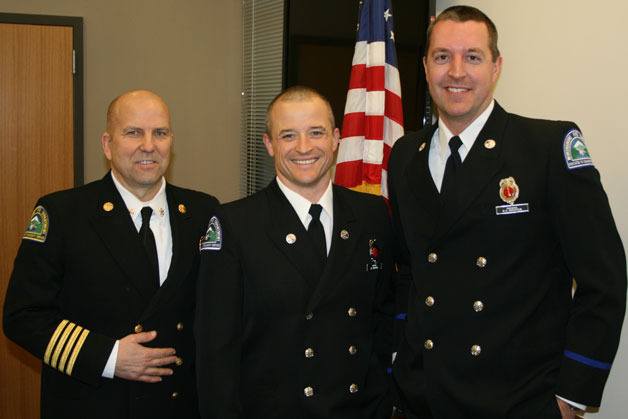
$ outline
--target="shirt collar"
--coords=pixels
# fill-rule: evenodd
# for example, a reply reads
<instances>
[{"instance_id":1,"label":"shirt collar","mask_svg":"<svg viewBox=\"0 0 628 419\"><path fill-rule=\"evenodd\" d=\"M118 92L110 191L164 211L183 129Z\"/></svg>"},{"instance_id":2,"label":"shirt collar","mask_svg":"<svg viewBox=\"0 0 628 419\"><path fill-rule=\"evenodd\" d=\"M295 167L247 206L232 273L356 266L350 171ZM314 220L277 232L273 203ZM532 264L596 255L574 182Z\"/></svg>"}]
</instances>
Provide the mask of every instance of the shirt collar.
<instances>
[{"instance_id":1,"label":"shirt collar","mask_svg":"<svg viewBox=\"0 0 628 419\"><path fill-rule=\"evenodd\" d=\"M308 222L309 210L312 203L307 199L290 189L277 177L276 178L279 187L286 197L296 212L303 225L306 226ZM321 205L324 211L330 218L333 217L333 190L331 180L327 188L317 203Z\"/></svg>"},{"instance_id":2,"label":"shirt collar","mask_svg":"<svg viewBox=\"0 0 628 419\"><path fill-rule=\"evenodd\" d=\"M149 201L141 201L131 192L122 185L117 179L112 170L111 174L114 184L121 196L131 216L134 220L138 217L141 217L140 212L143 207L150 206L153 210L153 214L157 215L159 220L162 220L168 213L167 200L165 190L166 181L162 176L161 181L161 185L159 190L155 196Z\"/></svg>"},{"instance_id":3,"label":"shirt collar","mask_svg":"<svg viewBox=\"0 0 628 419\"><path fill-rule=\"evenodd\" d=\"M493 110L495 101L493 99L485 110L468 126L458 135L467 151L470 150ZM439 152L443 160L449 151L448 142L454 136L449 129L439 117L438 128L438 139L440 148Z\"/></svg>"}]
</instances>

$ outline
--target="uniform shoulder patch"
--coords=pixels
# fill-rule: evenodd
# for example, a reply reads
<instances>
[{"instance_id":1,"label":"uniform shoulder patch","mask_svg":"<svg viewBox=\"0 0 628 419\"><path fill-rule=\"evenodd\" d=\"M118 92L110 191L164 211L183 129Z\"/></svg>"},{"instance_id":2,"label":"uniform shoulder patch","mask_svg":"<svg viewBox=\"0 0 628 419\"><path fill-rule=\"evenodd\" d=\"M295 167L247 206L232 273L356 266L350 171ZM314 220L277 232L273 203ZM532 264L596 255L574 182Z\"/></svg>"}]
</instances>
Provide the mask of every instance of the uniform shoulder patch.
<instances>
[{"instance_id":1,"label":"uniform shoulder patch","mask_svg":"<svg viewBox=\"0 0 628 419\"><path fill-rule=\"evenodd\" d=\"M43 206L39 205L34 209L28 225L22 239L30 240L42 243L46 241L47 236L49 227L49 218L48 214L46 210Z\"/></svg>"},{"instance_id":2,"label":"uniform shoulder patch","mask_svg":"<svg viewBox=\"0 0 628 419\"><path fill-rule=\"evenodd\" d=\"M215 216L211 217L211 218L205 235L201 237L199 245L199 251L214 250L220 250L222 247L222 231L219 219Z\"/></svg>"},{"instance_id":3,"label":"uniform shoulder patch","mask_svg":"<svg viewBox=\"0 0 628 419\"><path fill-rule=\"evenodd\" d=\"M571 170L589 166L593 166L593 162L589 152L584 142L584 138L580 131L576 129L571 129L566 135L563 142L563 146L564 158L568 169Z\"/></svg>"}]
</instances>

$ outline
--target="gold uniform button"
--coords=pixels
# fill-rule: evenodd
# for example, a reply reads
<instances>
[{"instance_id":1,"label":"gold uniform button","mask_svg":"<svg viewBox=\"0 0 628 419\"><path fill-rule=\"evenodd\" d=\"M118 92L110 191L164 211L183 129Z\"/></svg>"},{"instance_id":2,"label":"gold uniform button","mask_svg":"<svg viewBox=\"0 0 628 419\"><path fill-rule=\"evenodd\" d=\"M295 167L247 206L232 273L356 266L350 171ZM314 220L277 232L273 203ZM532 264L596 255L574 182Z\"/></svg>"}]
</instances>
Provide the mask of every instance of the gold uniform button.
<instances>
[{"instance_id":1,"label":"gold uniform button","mask_svg":"<svg viewBox=\"0 0 628 419\"><path fill-rule=\"evenodd\" d=\"M177 358L175 362L175 363L177 366L181 366L183 363L183 362L182 358Z\"/></svg>"},{"instance_id":2,"label":"gold uniform button","mask_svg":"<svg viewBox=\"0 0 628 419\"><path fill-rule=\"evenodd\" d=\"M425 300L425 305L429 307L431 307L435 304L435 300L432 296L428 296Z\"/></svg>"},{"instance_id":3,"label":"gold uniform button","mask_svg":"<svg viewBox=\"0 0 628 419\"><path fill-rule=\"evenodd\" d=\"M431 263L436 263L438 259L438 257L436 253L430 253L428 256L428 262Z\"/></svg>"},{"instance_id":4,"label":"gold uniform button","mask_svg":"<svg viewBox=\"0 0 628 419\"><path fill-rule=\"evenodd\" d=\"M184 324L182 322L178 322L180 323L177 323L176 327L177 331L182 331L184 328Z\"/></svg>"},{"instance_id":5,"label":"gold uniform button","mask_svg":"<svg viewBox=\"0 0 628 419\"><path fill-rule=\"evenodd\" d=\"M357 352L357 347L353 345L351 345L348 350L351 355L355 355Z\"/></svg>"},{"instance_id":6,"label":"gold uniform button","mask_svg":"<svg viewBox=\"0 0 628 419\"><path fill-rule=\"evenodd\" d=\"M355 308L351 307L350 307L347 312L347 313L349 317L353 317L357 316L357 310Z\"/></svg>"},{"instance_id":7,"label":"gold uniform button","mask_svg":"<svg viewBox=\"0 0 628 419\"><path fill-rule=\"evenodd\" d=\"M484 268L487 264L487 260L485 257L479 256L476 261L476 265L481 268Z\"/></svg>"},{"instance_id":8,"label":"gold uniform button","mask_svg":"<svg viewBox=\"0 0 628 419\"><path fill-rule=\"evenodd\" d=\"M175 391L175 393L174 391L171 395L171 399L173 399L173 400L178 398L179 397L179 393Z\"/></svg>"},{"instance_id":9,"label":"gold uniform button","mask_svg":"<svg viewBox=\"0 0 628 419\"><path fill-rule=\"evenodd\" d=\"M479 345L473 345L471 348L471 354L474 356L479 356L481 353L481 346Z\"/></svg>"},{"instance_id":10,"label":"gold uniform button","mask_svg":"<svg viewBox=\"0 0 628 419\"><path fill-rule=\"evenodd\" d=\"M306 321L307 320L311 320L314 316L314 314L310 312L311 313L307 313L305 316Z\"/></svg>"},{"instance_id":11,"label":"gold uniform button","mask_svg":"<svg viewBox=\"0 0 628 419\"><path fill-rule=\"evenodd\" d=\"M311 348L307 348L305 351L305 357L308 358L312 358L314 355L314 350Z\"/></svg>"},{"instance_id":12,"label":"gold uniform button","mask_svg":"<svg viewBox=\"0 0 628 419\"><path fill-rule=\"evenodd\" d=\"M480 312L484 309L484 305L483 302L478 300L473 303L473 308L475 312Z\"/></svg>"},{"instance_id":13,"label":"gold uniform button","mask_svg":"<svg viewBox=\"0 0 628 419\"><path fill-rule=\"evenodd\" d=\"M308 386L309 387L304 388L304 395L307 397L312 397L314 394L314 389L312 387Z\"/></svg>"},{"instance_id":14,"label":"gold uniform button","mask_svg":"<svg viewBox=\"0 0 628 419\"><path fill-rule=\"evenodd\" d=\"M424 348L428 350L429 350L433 349L434 345L433 341L429 339L426 339L424 343Z\"/></svg>"},{"instance_id":15,"label":"gold uniform button","mask_svg":"<svg viewBox=\"0 0 628 419\"><path fill-rule=\"evenodd\" d=\"M144 330L142 325L141 324L137 324L134 328L134 332L137 333L142 333L143 331Z\"/></svg>"},{"instance_id":16,"label":"gold uniform button","mask_svg":"<svg viewBox=\"0 0 628 419\"><path fill-rule=\"evenodd\" d=\"M358 392L359 388L357 384L351 384L349 387L349 392L353 394L354 393Z\"/></svg>"}]
</instances>

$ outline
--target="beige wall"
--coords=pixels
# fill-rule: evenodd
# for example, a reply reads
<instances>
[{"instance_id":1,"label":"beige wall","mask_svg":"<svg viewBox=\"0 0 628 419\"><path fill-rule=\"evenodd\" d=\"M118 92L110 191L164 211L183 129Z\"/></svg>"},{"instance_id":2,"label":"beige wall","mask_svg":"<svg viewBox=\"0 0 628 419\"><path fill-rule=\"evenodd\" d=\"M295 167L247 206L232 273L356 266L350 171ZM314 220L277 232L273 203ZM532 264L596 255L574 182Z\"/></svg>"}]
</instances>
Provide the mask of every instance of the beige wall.
<instances>
[{"instance_id":1,"label":"beige wall","mask_svg":"<svg viewBox=\"0 0 628 419\"><path fill-rule=\"evenodd\" d=\"M0 11L8 13L45 14L84 17L84 64L85 182L102 177L107 169L98 140L104 128L104 115L108 103L121 92L135 88L148 88L162 95L171 108L175 133L175 155L169 178L175 184L212 193L224 202L239 197L239 151L241 44L241 2L229 0L118 0L96 1L74 0L3 0Z\"/></svg>"},{"instance_id":2,"label":"beige wall","mask_svg":"<svg viewBox=\"0 0 628 419\"><path fill-rule=\"evenodd\" d=\"M477 0L453 1L437 0L437 12L455 4L469 4L479 8L489 15L498 27L500 49L504 57L504 68L495 97L509 111L535 117L576 121L582 130L596 166L600 171L624 245L628 244L628 135L625 134L628 120L626 70L628 66L628 26L624 23L628 12L628 3L618 0L599 2L564 0ZM628 390L628 325L624 324L622 342L604 396L602 410L591 417L613 419L626 417L625 396Z\"/></svg>"}]
</instances>

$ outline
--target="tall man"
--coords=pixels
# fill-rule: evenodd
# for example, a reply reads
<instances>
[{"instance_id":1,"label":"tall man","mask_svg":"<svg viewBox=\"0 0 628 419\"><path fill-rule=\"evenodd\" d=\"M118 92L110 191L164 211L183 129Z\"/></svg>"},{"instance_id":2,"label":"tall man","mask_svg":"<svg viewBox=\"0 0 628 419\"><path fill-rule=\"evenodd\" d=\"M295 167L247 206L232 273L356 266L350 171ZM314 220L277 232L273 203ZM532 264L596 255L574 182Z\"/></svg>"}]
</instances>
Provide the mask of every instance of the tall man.
<instances>
[{"instance_id":1,"label":"tall man","mask_svg":"<svg viewBox=\"0 0 628 419\"><path fill-rule=\"evenodd\" d=\"M385 205L381 198L354 192L331 184L330 172L339 136L328 101L311 88L292 87L274 99L267 110L267 133L262 136L269 155L273 157L277 176L265 189L247 198L225 205L211 218L206 236L202 241L196 324L198 384L201 417L220 419L301 419L344 419L389 418L391 413L386 369L391 356L392 299L390 282L392 234Z\"/></svg>"},{"instance_id":2,"label":"tall man","mask_svg":"<svg viewBox=\"0 0 628 419\"><path fill-rule=\"evenodd\" d=\"M438 124L397 141L389 163L389 186L396 230L406 249L405 262L410 265L413 278L404 338L395 363L395 377L411 417L436 418L571 418L579 408L600 405L603 388L617 348L625 308L626 268L624 252L599 177L577 126L571 122L535 120L508 113L493 100L493 92L502 67L495 26L480 10L464 6L455 6L444 11L430 26L424 65L430 92L439 114ZM578 286L572 299L572 278Z\"/></svg>"},{"instance_id":3,"label":"tall man","mask_svg":"<svg viewBox=\"0 0 628 419\"><path fill-rule=\"evenodd\" d=\"M169 185L163 176L169 164L173 136L168 108L162 99L152 92L139 90L126 93L112 101L107 113L107 129L101 139L104 154L111 164L111 171L102 179L84 186L44 196L38 201L18 252L4 305L4 330L6 335L43 361L41 397L42 418L193 418L198 416L193 366L194 352L192 329L198 261L198 240L205 230L207 217L218 204L214 197Z\"/></svg>"}]
</instances>

